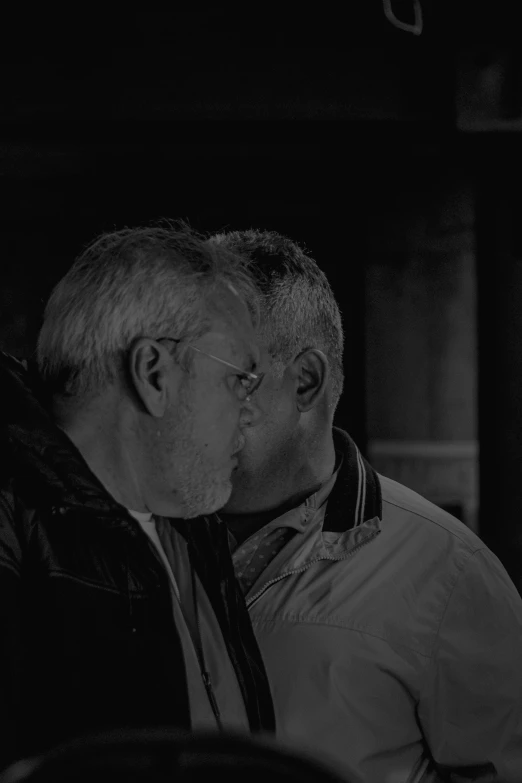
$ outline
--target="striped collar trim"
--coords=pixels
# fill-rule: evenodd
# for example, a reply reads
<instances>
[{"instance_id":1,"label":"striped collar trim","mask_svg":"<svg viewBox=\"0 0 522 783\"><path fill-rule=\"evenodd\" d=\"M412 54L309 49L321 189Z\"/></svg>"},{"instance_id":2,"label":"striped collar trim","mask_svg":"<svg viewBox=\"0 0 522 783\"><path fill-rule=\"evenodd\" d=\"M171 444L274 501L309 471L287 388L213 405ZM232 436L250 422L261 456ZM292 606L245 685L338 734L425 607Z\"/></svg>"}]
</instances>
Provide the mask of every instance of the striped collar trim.
<instances>
[{"instance_id":1,"label":"striped collar trim","mask_svg":"<svg viewBox=\"0 0 522 783\"><path fill-rule=\"evenodd\" d=\"M382 499L380 483L376 472L362 455L354 442L347 433L338 428L334 427L333 434L336 452L342 456L342 460L334 486L329 494L323 526L323 532L344 532L352 528L362 525L365 521L377 517L381 520L382 514Z\"/></svg>"}]
</instances>

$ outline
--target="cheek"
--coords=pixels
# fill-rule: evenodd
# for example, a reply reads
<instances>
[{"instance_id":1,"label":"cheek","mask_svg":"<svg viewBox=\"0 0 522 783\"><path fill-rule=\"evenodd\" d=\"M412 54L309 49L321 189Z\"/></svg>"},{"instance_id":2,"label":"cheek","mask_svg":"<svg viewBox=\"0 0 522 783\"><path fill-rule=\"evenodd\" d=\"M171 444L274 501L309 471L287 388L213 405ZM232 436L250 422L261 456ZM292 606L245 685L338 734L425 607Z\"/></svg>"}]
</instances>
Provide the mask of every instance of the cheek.
<instances>
[{"instance_id":1,"label":"cheek","mask_svg":"<svg viewBox=\"0 0 522 783\"><path fill-rule=\"evenodd\" d=\"M229 394L225 393L217 398L202 400L194 416L195 428L195 434L199 442L212 450L216 447L227 448L231 439L236 436L238 429L241 409L238 401Z\"/></svg>"},{"instance_id":2,"label":"cheek","mask_svg":"<svg viewBox=\"0 0 522 783\"><path fill-rule=\"evenodd\" d=\"M242 430L245 440L244 447L239 453L239 471L237 475L237 481L258 481L261 476L277 474L284 470L289 461L285 457L290 434L279 426L275 426L272 421L269 425L262 425L254 427L247 427Z\"/></svg>"},{"instance_id":3,"label":"cheek","mask_svg":"<svg viewBox=\"0 0 522 783\"><path fill-rule=\"evenodd\" d=\"M267 455L272 452L277 451L279 447L287 441L291 429L286 411L279 408L271 408L267 414L261 417L255 425L246 427L242 431L246 440L245 452L255 457L258 455Z\"/></svg>"},{"instance_id":4,"label":"cheek","mask_svg":"<svg viewBox=\"0 0 522 783\"><path fill-rule=\"evenodd\" d=\"M256 400L256 407L261 415L258 418L260 424L267 430L281 428L285 429L291 424L293 409L293 401L289 395L284 393L280 390L267 388L264 394L260 395Z\"/></svg>"}]
</instances>

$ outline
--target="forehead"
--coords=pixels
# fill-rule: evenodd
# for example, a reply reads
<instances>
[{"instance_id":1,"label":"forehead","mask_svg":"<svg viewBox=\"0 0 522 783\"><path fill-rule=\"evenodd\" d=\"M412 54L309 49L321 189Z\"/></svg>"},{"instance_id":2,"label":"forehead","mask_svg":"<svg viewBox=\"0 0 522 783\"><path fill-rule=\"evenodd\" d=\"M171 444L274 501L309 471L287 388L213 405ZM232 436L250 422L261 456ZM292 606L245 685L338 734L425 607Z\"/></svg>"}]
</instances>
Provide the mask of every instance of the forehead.
<instances>
[{"instance_id":1,"label":"forehead","mask_svg":"<svg viewBox=\"0 0 522 783\"><path fill-rule=\"evenodd\" d=\"M248 367L254 363L259 365L260 355L258 342L248 309L234 289L221 284L208 298L207 305L209 309L210 333L204 338L206 342L211 341L215 345L219 345L224 351L226 347L229 358L241 358L241 366Z\"/></svg>"}]
</instances>

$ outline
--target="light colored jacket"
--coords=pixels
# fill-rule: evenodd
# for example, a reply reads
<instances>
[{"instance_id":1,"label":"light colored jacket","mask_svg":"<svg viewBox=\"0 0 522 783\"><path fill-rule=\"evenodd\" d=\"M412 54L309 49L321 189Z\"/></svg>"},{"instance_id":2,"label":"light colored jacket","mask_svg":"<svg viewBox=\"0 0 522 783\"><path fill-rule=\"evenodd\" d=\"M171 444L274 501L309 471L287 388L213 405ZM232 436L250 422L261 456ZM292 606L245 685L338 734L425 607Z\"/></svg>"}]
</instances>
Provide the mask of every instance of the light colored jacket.
<instances>
[{"instance_id":1,"label":"light colored jacket","mask_svg":"<svg viewBox=\"0 0 522 783\"><path fill-rule=\"evenodd\" d=\"M405 487L376 474L358 454L349 471L341 469L328 500L315 509L313 499L308 501L307 523L261 573L246 597L254 629L265 661L275 703L279 735L333 762L350 780L368 783L403 783L438 779L445 769L449 780L491 780L522 781L522 600L497 557L465 525ZM356 523L327 516L330 503L339 505L339 497L351 497L360 497L362 491L373 492L381 513ZM344 433L336 432L337 448L357 449Z\"/></svg>"}]
</instances>

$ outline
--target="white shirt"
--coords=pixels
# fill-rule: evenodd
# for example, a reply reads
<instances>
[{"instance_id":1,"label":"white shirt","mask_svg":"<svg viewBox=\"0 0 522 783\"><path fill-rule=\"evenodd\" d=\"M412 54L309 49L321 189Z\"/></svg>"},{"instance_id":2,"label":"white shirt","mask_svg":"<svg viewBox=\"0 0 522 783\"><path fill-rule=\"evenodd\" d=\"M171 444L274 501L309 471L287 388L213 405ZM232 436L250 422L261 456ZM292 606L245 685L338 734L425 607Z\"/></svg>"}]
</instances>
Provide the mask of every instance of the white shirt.
<instances>
[{"instance_id":1,"label":"white shirt","mask_svg":"<svg viewBox=\"0 0 522 783\"><path fill-rule=\"evenodd\" d=\"M129 509L129 513L136 519L147 536L166 569L170 580L174 621L180 637L185 661L192 727L194 729L216 729L217 723L204 684L195 644L184 611L192 612L190 591L179 587L190 583L189 572L190 568L186 542L168 522L162 518L154 519L151 513L137 512ZM232 729L250 731L242 694L219 627L207 595L196 574L196 591L201 629L201 638L205 662L213 684L213 689L219 708L223 726ZM162 537L158 532L158 524Z\"/></svg>"}]
</instances>

